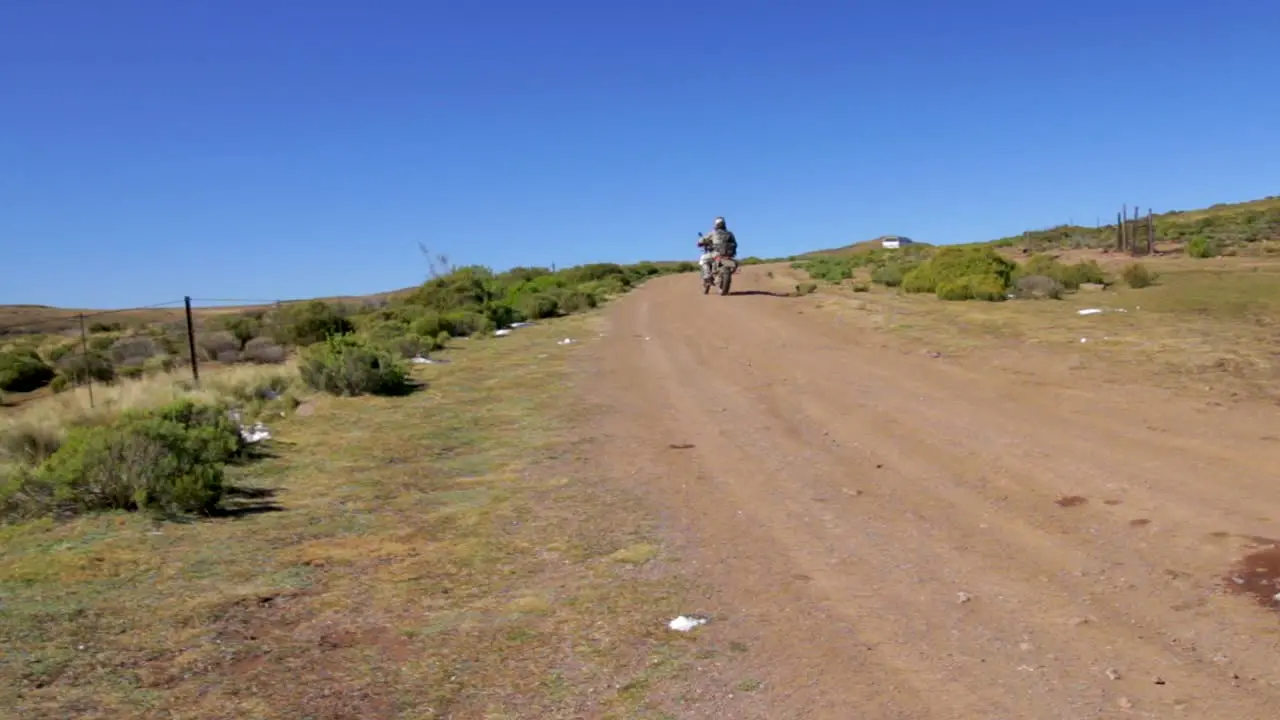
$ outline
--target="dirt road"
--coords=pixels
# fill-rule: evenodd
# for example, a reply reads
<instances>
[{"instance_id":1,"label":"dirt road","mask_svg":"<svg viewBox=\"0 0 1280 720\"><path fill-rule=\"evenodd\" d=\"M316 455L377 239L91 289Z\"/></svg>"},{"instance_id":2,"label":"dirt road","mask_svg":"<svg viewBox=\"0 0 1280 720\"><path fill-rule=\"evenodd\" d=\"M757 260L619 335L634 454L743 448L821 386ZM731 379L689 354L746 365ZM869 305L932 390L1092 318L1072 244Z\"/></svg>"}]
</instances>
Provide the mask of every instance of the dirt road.
<instances>
[{"instance_id":1,"label":"dirt road","mask_svg":"<svg viewBox=\"0 0 1280 720\"><path fill-rule=\"evenodd\" d=\"M1260 536L1280 536L1280 424L1272 407L1221 409L1139 387L1085 386L1071 373L1006 362L1016 373L968 360L902 352L887 338L856 332L816 306L818 299L780 296L762 269L740 273L734 297L701 296L690 275L658 279L618 302L583 383L608 406L598 450L601 466L649 494L665 512L676 553L713 592L698 609L715 615L698 641L746 645L760 689L687 704L684 716L786 718L1083 718L1116 717L1273 718L1280 714L1280 616L1248 595L1230 592L1232 570ZM1245 567L1240 578L1251 589L1280 569L1265 557Z\"/></svg>"}]
</instances>

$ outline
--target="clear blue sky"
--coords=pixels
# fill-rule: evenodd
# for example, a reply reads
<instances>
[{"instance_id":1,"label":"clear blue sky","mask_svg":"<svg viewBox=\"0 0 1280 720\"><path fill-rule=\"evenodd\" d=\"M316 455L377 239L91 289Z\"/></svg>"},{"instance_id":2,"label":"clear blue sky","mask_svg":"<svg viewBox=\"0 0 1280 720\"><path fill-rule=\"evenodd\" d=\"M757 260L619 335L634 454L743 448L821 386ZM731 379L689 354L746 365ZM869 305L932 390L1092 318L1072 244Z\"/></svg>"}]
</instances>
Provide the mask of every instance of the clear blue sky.
<instances>
[{"instance_id":1,"label":"clear blue sky","mask_svg":"<svg viewBox=\"0 0 1280 720\"><path fill-rule=\"evenodd\" d=\"M1035 227L1113 216L1122 202L1173 210L1275 194L1280 183L1279 3L1230 1L870 2L643 0L13 0L0 7L0 301L112 308L191 296L260 299L365 293L417 284L426 273L419 242L461 264L511 265L694 258L694 233L725 214L745 254L777 256L896 232L932 242L981 241Z\"/></svg>"}]
</instances>

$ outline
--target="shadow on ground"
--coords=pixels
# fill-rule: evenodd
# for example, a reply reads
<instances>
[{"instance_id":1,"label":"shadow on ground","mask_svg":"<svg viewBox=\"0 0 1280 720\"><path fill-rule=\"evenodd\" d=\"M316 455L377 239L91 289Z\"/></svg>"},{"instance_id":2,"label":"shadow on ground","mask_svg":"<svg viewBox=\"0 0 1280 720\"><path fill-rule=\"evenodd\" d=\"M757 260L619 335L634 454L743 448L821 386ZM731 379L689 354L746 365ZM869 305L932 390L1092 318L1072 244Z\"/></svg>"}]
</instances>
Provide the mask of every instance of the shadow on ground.
<instances>
[{"instance_id":1,"label":"shadow on ground","mask_svg":"<svg viewBox=\"0 0 1280 720\"><path fill-rule=\"evenodd\" d=\"M284 507L274 500L278 492L277 489L242 486L231 486L226 489L222 506L210 513L210 517L217 518L237 518L284 511Z\"/></svg>"},{"instance_id":2,"label":"shadow on ground","mask_svg":"<svg viewBox=\"0 0 1280 720\"><path fill-rule=\"evenodd\" d=\"M792 293L787 293L759 290L747 290L743 291L730 291L729 296L765 296L781 298L791 298L796 296Z\"/></svg>"}]
</instances>

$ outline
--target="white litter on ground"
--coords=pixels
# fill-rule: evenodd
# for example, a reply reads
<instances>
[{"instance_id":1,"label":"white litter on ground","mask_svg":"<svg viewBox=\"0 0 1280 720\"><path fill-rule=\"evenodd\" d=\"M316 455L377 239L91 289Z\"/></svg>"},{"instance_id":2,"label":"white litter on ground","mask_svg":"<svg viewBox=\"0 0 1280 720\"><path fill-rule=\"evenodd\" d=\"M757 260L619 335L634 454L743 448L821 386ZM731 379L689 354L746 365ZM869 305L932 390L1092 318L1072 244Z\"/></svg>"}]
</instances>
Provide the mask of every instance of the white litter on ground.
<instances>
[{"instance_id":1,"label":"white litter on ground","mask_svg":"<svg viewBox=\"0 0 1280 720\"><path fill-rule=\"evenodd\" d=\"M256 423L252 426L247 428L243 427L240 428L241 435L245 442L251 444L272 438L271 432L263 423Z\"/></svg>"},{"instance_id":2,"label":"white litter on ground","mask_svg":"<svg viewBox=\"0 0 1280 720\"><path fill-rule=\"evenodd\" d=\"M563 340L557 341L557 344L562 345L567 345L576 342L570 338L564 338Z\"/></svg>"},{"instance_id":3,"label":"white litter on ground","mask_svg":"<svg viewBox=\"0 0 1280 720\"><path fill-rule=\"evenodd\" d=\"M444 364L448 362L448 360L436 359L420 356L415 356L409 360L410 363L415 364Z\"/></svg>"},{"instance_id":4,"label":"white litter on ground","mask_svg":"<svg viewBox=\"0 0 1280 720\"><path fill-rule=\"evenodd\" d=\"M510 328L520 328L534 326L536 323L528 321L524 321L520 322L510 323Z\"/></svg>"},{"instance_id":5,"label":"white litter on ground","mask_svg":"<svg viewBox=\"0 0 1280 720\"><path fill-rule=\"evenodd\" d=\"M708 619L699 617L691 617L682 615L670 621L668 625L670 629L681 632L688 632L697 627L706 623Z\"/></svg>"},{"instance_id":6,"label":"white litter on ground","mask_svg":"<svg viewBox=\"0 0 1280 720\"><path fill-rule=\"evenodd\" d=\"M513 332L510 328L497 329L499 330L494 331L494 337L501 337L509 335Z\"/></svg>"},{"instance_id":7,"label":"white litter on ground","mask_svg":"<svg viewBox=\"0 0 1280 720\"><path fill-rule=\"evenodd\" d=\"M1099 308L1087 308L1076 311L1078 315L1090 315L1099 314L1103 313L1103 310Z\"/></svg>"}]
</instances>

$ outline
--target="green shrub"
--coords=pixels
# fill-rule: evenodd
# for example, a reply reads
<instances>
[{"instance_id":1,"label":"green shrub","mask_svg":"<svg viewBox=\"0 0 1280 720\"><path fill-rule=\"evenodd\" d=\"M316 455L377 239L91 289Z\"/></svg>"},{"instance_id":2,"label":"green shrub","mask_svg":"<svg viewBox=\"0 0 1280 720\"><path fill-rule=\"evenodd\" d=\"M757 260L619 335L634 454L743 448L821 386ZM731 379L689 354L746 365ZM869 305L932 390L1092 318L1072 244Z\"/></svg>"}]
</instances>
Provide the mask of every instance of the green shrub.
<instances>
[{"instance_id":1,"label":"green shrub","mask_svg":"<svg viewBox=\"0 0 1280 720\"><path fill-rule=\"evenodd\" d=\"M1095 260L1085 260L1072 265L1063 265L1064 269L1061 275L1055 278L1068 289L1077 289L1085 283L1106 285L1108 281L1107 276Z\"/></svg>"},{"instance_id":2,"label":"green shrub","mask_svg":"<svg viewBox=\"0 0 1280 720\"><path fill-rule=\"evenodd\" d=\"M7 521L17 521L35 518L45 514L51 510L53 492L49 483L39 481L31 468L25 465L0 463L0 519Z\"/></svg>"},{"instance_id":3,"label":"green shrub","mask_svg":"<svg viewBox=\"0 0 1280 720\"><path fill-rule=\"evenodd\" d=\"M818 287L817 283L811 282L804 282L796 285L796 291L797 295L806 295L814 293Z\"/></svg>"},{"instance_id":4,"label":"green shrub","mask_svg":"<svg viewBox=\"0 0 1280 720\"><path fill-rule=\"evenodd\" d=\"M453 337L461 337L473 335L490 329L494 324L484 315L468 311L455 311L440 316L441 327Z\"/></svg>"},{"instance_id":5,"label":"green shrub","mask_svg":"<svg viewBox=\"0 0 1280 720\"><path fill-rule=\"evenodd\" d=\"M73 427L59 449L39 466L34 481L46 484L53 491L47 494L55 510L74 513L101 510L152 510L170 514L185 513L207 513L215 509L224 494L223 465L235 457L244 447L238 428L221 408L181 401L153 411L128 413L108 425Z\"/></svg>"},{"instance_id":6,"label":"green shrub","mask_svg":"<svg viewBox=\"0 0 1280 720\"><path fill-rule=\"evenodd\" d=\"M407 388L408 374L404 366L388 352L354 336L346 335L333 335L323 343L307 348L302 355L299 369L302 380L310 388L336 395L354 396L363 394L386 395L402 394Z\"/></svg>"},{"instance_id":7,"label":"green shrub","mask_svg":"<svg viewBox=\"0 0 1280 720\"><path fill-rule=\"evenodd\" d=\"M531 293L518 296L516 308L523 317L529 320L536 320L556 316L559 312L559 305L556 298L548 293Z\"/></svg>"},{"instance_id":8,"label":"green shrub","mask_svg":"<svg viewBox=\"0 0 1280 720\"><path fill-rule=\"evenodd\" d=\"M1037 254L1028 259L1025 265L1018 267L1017 276L1041 276L1053 279L1068 290L1075 290L1085 283L1107 284L1107 277L1095 260L1088 260L1070 265L1062 263L1049 254Z\"/></svg>"},{"instance_id":9,"label":"green shrub","mask_svg":"<svg viewBox=\"0 0 1280 720\"><path fill-rule=\"evenodd\" d=\"M119 338L115 334L105 335L94 336L89 338L87 344L90 352L94 352L103 353L111 348Z\"/></svg>"},{"instance_id":10,"label":"green shrub","mask_svg":"<svg viewBox=\"0 0 1280 720\"><path fill-rule=\"evenodd\" d=\"M1193 258L1205 259L1215 257L1220 254L1217 244L1212 240L1204 236L1198 236L1190 239L1186 246L1187 255Z\"/></svg>"},{"instance_id":11,"label":"green shrub","mask_svg":"<svg viewBox=\"0 0 1280 720\"><path fill-rule=\"evenodd\" d=\"M68 342L50 348L45 354L47 361L51 363L56 363L64 357L80 352L81 346L79 342Z\"/></svg>"},{"instance_id":12,"label":"green shrub","mask_svg":"<svg viewBox=\"0 0 1280 720\"><path fill-rule=\"evenodd\" d=\"M941 282L936 285L936 295L939 299L951 301L963 301L971 299L971 295L970 286L967 279L948 280Z\"/></svg>"},{"instance_id":13,"label":"green shrub","mask_svg":"<svg viewBox=\"0 0 1280 720\"><path fill-rule=\"evenodd\" d=\"M902 281L902 290L912 293L934 292L943 299L966 299L977 298L993 300L1003 300L1017 265L1003 257L990 247L979 246L975 247L948 247L937 250L929 259L906 274Z\"/></svg>"},{"instance_id":14,"label":"green shrub","mask_svg":"<svg viewBox=\"0 0 1280 720\"><path fill-rule=\"evenodd\" d=\"M318 300L284 307L276 316L272 333L279 342L301 347L323 342L330 336L347 334L354 330L352 323L340 309L328 303Z\"/></svg>"},{"instance_id":15,"label":"green shrub","mask_svg":"<svg viewBox=\"0 0 1280 720\"><path fill-rule=\"evenodd\" d=\"M1009 278L993 275L979 275L967 277L971 299L990 302L1001 302L1007 300Z\"/></svg>"},{"instance_id":16,"label":"green shrub","mask_svg":"<svg viewBox=\"0 0 1280 720\"><path fill-rule=\"evenodd\" d=\"M932 268L927 262L907 272L903 277L900 288L906 293L931 293L936 291L938 283L934 276Z\"/></svg>"},{"instance_id":17,"label":"green shrub","mask_svg":"<svg viewBox=\"0 0 1280 720\"><path fill-rule=\"evenodd\" d=\"M31 392L47 385L53 380L56 374L54 369L44 362L33 349L21 349L0 353L0 390L10 392Z\"/></svg>"},{"instance_id":18,"label":"green shrub","mask_svg":"<svg viewBox=\"0 0 1280 720\"><path fill-rule=\"evenodd\" d=\"M800 268L807 272L811 279L831 283L836 283L852 278L857 261L855 257L849 256L839 257L821 256L800 264Z\"/></svg>"},{"instance_id":19,"label":"green shrub","mask_svg":"<svg viewBox=\"0 0 1280 720\"><path fill-rule=\"evenodd\" d=\"M1135 262L1128 265L1123 269L1122 274L1123 279L1131 288L1138 289L1147 287L1155 283L1158 278L1158 274L1149 270L1147 267L1140 263Z\"/></svg>"},{"instance_id":20,"label":"green shrub","mask_svg":"<svg viewBox=\"0 0 1280 720\"><path fill-rule=\"evenodd\" d=\"M898 287L902 285L905 273L901 265L894 263L890 263L874 269L871 276L872 282L883 285L887 287Z\"/></svg>"},{"instance_id":21,"label":"green shrub","mask_svg":"<svg viewBox=\"0 0 1280 720\"><path fill-rule=\"evenodd\" d=\"M562 294L558 300L558 305L561 312L567 314L582 312L597 307L598 302L595 296L589 293L578 290L571 290Z\"/></svg>"},{"instance_id":22,"label":"green shrub","mask_svg":"<svg viewBox=\"0 0 1280 720\"><path fill-rule=\"evenodd\" d=\"M407 334L402 336L384 341L378 344L387 350L391 355L401 358L410 358L427 355L438 347L436 338Z\"/></svg>"},{"instance_id":23,"label":"green shrub","mask_svg":"<svg viewBox=\"0 0 1280 720\"><path fill-rule=\"evenodd\" d=\"M853 283L852 288L855 293L869 292L871 288L869 283L863 282Z\"/></svg>"},{"instance_id":24,"label":"green shrub","mask_svg":"<svg viewBox=\"0 0 1280 720\"><path fill-rule=\"evenodd\" d=\"M1005 280L995 275L975 275L956 279L949 279L938 283L936 289L936 295L939 299L951 301L978 300L997 302L1007 299Z\"/></svg>"},{"instance_id":25,"label":"green shrub","mask_svg":"<svg viewBox=\"0 0 1280 720\"><path fill-rule=\"evenodd\" d=\"M172 371L177 364L177 359L171 355L166 354L147 358L143 365L144 374L152 374Z\"/></svg>"},{"instance_id":26,"label":"green shrub","mask_svg":"<svg viewBox=\"0 0 1280 720\"><path fill-rule=\"evenodd\" d=\"M252 340L258 337L263 331L262 315L255 313L239 313L217 317L214 322L214 327L230 333L238 342L241 348Z\"/></svg>"}]
</instances>

